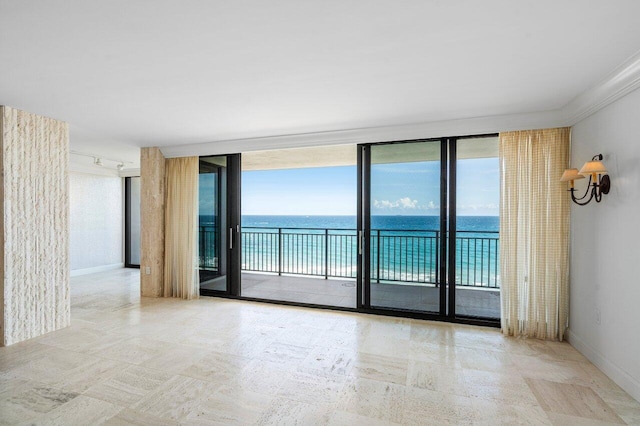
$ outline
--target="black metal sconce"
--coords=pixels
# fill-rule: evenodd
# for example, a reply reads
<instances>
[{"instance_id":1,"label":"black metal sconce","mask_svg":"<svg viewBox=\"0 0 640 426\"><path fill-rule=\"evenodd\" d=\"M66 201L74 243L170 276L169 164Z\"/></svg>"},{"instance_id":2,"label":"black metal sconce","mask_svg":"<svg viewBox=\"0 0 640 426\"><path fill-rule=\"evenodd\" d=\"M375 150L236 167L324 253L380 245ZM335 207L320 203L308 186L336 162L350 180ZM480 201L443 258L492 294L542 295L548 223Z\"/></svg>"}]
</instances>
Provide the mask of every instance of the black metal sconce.
<instances>
[{"instance_id":1,"label":"black metal sconce","mask_svg":"<svg viewBox=\"0 0 640 426\"><path fill-rule=\"evenodd\" d=\"M601 153L593 157L591 161L586 162L580 170L574 168L565 170L560 181L568 181L570 185L569 190L571 194L571 198L573 202L579 205L586 205L593 199L599 203L603 194L608 194L610 189L610 180L605 167L602 162L603 157ZM585 178L587 176L589 176L589 180L585 194L578 199L575 195L574 180ZM588 199L585 198L589 195Z\"/></svg>"}]
</instances>

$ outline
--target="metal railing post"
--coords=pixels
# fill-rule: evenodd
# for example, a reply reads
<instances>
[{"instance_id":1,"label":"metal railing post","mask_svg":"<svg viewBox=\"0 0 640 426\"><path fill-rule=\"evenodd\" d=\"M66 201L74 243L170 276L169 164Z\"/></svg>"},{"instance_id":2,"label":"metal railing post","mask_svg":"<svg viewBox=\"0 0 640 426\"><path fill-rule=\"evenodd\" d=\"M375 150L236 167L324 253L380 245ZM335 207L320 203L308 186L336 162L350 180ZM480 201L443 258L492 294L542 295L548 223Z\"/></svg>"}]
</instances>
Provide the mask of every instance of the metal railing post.
<instances>
[{"instance_id":1,"label":"metal railing post","mask_svg":"<svg viewBox=\"0 0 640 426\"><path fill-rule=\"evenodd\" d=\"M282 275L283 251L283 241L282 228L278 228L278 275L280 276Z\"/></svg>"},{"instance_id":2,"label":"metal railing post","mask_svg":"<svg viewBox=\"0 0 640 426\"><path fill-rule=\"evenodd\" d=\"M329 267L328 269L329 262L328 251L329 253L328 246L329 248L328 229L325 229L325 256L325 263L325 279L328 279Z\"/></svg>"},{"instance_id":3,"label":"metal railing post","mask_svg":"<svg viewBox=\"0 0 640 426\"><path fill-rule=\"evenodd\" d=\"M377 261L376 259L377 265L377 270L376 275L377 279L377 283L380 283L380 260L381 256L380 237L380 230L376 230L377 234Z\"/></svg>"}]
</instances>

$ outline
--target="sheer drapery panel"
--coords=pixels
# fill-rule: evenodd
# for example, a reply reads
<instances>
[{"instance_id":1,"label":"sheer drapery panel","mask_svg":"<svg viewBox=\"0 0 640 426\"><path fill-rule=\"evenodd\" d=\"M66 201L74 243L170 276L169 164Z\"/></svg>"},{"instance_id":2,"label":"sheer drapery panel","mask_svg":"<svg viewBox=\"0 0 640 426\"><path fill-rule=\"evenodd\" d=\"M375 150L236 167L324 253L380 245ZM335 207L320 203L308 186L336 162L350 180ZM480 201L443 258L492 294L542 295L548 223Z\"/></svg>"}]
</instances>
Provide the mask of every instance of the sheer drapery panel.
<instances>
[{"instance_id":1,"label":"sheer drapery panel","mask_svg":"<svg viewBox=\"0 0 640 426\"><path fill-rule=\"evenodd\" d=\"M165 259L163 296L168 297L176 297L186 299L199 298L197 251L198 201L198 185L199 161L198 157L167 158L165 174L166 201L165 216Z\"/></svg>"},{"instance_id":2,"label":"sheer drapery panel","mask_svg":"<svg viewBox=\"0 0 640 426\"><path fill-rule=\"evenodd\" d=\"M542 339L563 340L568 324L569 199L564 182L560 182L560 177L569 163L570 128L550 129L499 133L501 187L500 220L501 268L501 321L503 333L515 336L534 337Z\"/></svg>"}]
</instances>

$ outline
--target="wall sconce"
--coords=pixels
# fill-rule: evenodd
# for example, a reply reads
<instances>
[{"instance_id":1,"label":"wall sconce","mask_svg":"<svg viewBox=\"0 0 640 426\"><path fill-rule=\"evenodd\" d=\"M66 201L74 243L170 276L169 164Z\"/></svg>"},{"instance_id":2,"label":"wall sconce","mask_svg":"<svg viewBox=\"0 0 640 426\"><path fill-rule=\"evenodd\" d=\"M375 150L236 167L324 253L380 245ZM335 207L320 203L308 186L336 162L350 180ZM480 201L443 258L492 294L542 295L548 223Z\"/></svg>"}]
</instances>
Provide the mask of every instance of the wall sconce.
<instances>
[{"instance_id":1,"label":"wall sconce","mask_svg":"<svg viewBox=\"0 0 640 426\"><path fill-rule=\"evenodd\" d=\"M568 181L570 186L571 198L573 202L579 205L587 205L593 198L596 202L600 202L603 194L608 194L610 189L610 181L606 168L601 161L603 157L601 153L592 158L592 160L585 163L579 171L575 168L565 170L560 181ZM574 180L585 178L588 175L589 181L585 194L581 197L577 199L575 195ZM584 201L583 200L590 194L589 198Z\"/></svg>"}]
</instances>

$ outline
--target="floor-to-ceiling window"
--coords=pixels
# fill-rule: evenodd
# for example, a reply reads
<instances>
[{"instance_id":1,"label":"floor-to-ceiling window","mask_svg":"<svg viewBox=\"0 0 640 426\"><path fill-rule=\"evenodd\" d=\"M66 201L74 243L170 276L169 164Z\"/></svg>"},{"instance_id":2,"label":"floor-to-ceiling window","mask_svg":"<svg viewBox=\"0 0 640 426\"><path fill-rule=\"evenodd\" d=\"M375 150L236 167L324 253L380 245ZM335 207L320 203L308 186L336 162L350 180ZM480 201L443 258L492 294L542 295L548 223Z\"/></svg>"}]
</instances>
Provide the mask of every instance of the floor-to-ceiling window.
<instances>
[{"instance_id":1,"label":"floor-to-ceiling window","mask_svg":"<svg viewBox=\"0 0 640 426\"><path fill-rule=\"evenodd\" d=\"M233 157L243 168L235 167L233 189L230 193L228 156L202 157L200 184L200 275L203 294L222 293L236 297L336 307L375 312L461 320L493 321L500 317L499 288L499 182L496 135L470 137L451 137L426 140L365 144L358 146L322 147L247 153ZM232 259L237 263L237 278L230 285L227 270ZM230 221L230 204L234 205L236 222Z\"/></svg>"}]
</instances>

